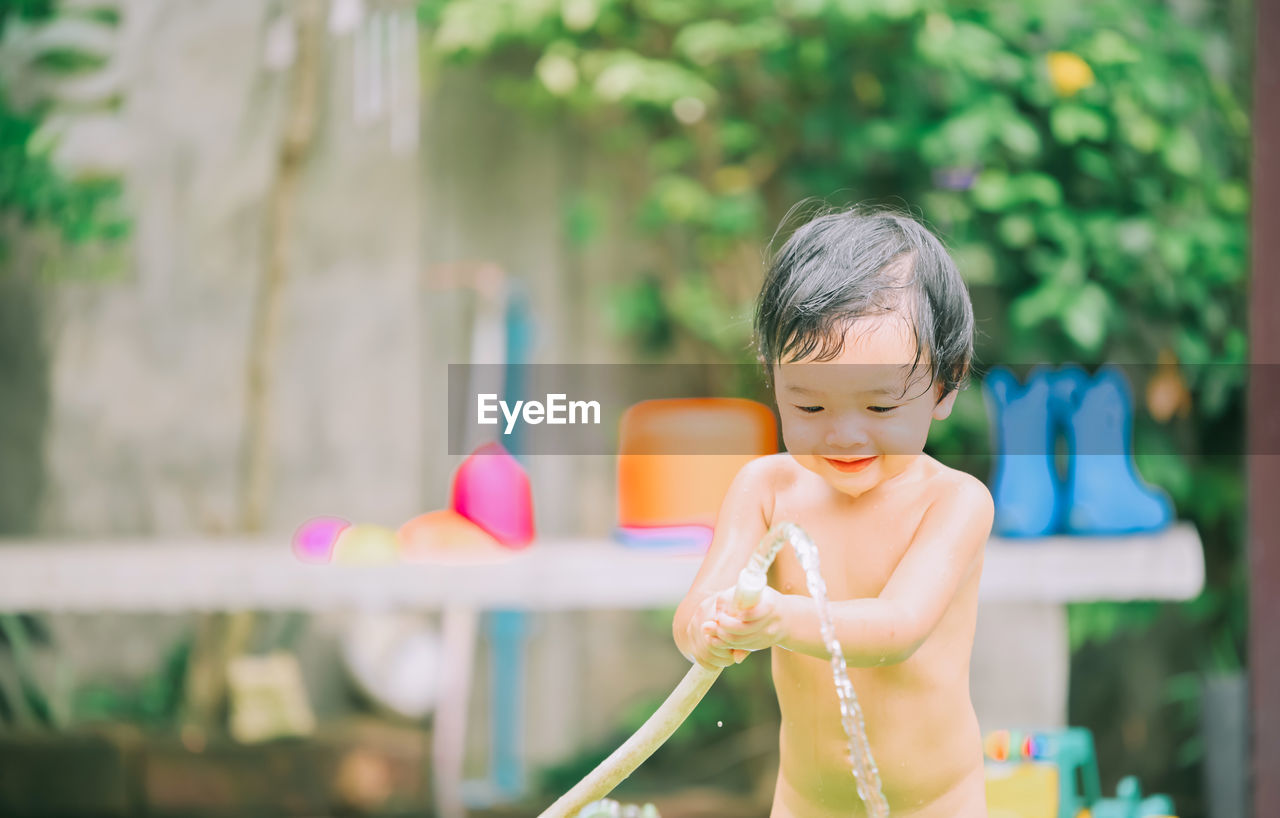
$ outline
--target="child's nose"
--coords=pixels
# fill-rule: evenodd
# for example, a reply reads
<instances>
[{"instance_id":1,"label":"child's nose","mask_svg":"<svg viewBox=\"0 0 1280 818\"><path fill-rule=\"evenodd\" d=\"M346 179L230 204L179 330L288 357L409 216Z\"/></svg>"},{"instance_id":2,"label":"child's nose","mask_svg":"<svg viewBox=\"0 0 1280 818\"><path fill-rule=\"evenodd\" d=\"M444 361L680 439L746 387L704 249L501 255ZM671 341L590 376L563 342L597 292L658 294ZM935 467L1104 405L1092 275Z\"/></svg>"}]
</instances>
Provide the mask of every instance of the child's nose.
<instances>
[{"instance_id":1,"label":"child's nose","mask_svg":"<svg viewBox=\"0 0 1280 818\"><path fill-rule=\"evenodd\" d=\"M869 442L869 438L864 427L859 423L852 421L835 422L828 430L825 439L825 444L833 449L850 449L860 446Z\"/></svg>"}]
</instances>

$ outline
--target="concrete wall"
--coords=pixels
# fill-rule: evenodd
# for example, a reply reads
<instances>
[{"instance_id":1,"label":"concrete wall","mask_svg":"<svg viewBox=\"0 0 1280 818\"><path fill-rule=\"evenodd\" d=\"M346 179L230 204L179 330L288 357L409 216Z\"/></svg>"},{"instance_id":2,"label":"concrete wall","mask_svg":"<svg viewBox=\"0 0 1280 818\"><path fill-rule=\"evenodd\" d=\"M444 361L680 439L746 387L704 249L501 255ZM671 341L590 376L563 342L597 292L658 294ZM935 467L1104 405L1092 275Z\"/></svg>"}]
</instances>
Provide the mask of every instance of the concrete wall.
<instances>
[{"instance_id":1,"label":"concrete wall","mask_svg":"<svg viewBox=\"0 0 1280 818\"><path fill-rule=\"evenodd\" d=\"M134 55L123 112L133 141L127 183L136 225L127 277L62 286L57 298L52 367L53 400L47 448L50 476L43 528L49 534L229 532L236 527L251 315L264 265L267 193L275 178L287 75L261 68L267 6L255 0L135 2L129 7L132 41L147 43ZM372 521L407 518L421 500L420 316L415 308L419 268L417 157L392 155L377 131L353 132L339 84L325 84L324 114L296 196L297 215L282 299L282 320L271 391L274 474L266 528L286 532L311 513L341 513ZM342 53L329 53L325 71L341 72Z\"/></svg>"}]
</instances>

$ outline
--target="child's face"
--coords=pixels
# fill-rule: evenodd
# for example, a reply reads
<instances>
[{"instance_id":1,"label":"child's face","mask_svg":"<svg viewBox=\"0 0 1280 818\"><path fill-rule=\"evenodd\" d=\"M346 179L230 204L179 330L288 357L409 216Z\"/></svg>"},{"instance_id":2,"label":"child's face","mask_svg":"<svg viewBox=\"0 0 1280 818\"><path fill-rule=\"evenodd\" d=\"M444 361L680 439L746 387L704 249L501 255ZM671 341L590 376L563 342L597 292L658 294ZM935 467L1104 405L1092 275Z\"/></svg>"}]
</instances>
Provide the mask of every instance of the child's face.
<instances>
[{"instance_id":1,"label":"child's face","mask_svg":"<svg viewBox=\"0 0 1280 818\"><path fill-rule=\"evenodd\" d=\"M931 422L949 415L957 393L941 397L941 384L930 385L927 359L911 373L916 343L910 323L901 315L889 314L856 319L847 327L841 356L830 362L815 363L808 359L774 366L775 392L787 449L799 463L823 478L836 490L855 498L905 470L923 450Z\"/></svg>"}]
</instances>

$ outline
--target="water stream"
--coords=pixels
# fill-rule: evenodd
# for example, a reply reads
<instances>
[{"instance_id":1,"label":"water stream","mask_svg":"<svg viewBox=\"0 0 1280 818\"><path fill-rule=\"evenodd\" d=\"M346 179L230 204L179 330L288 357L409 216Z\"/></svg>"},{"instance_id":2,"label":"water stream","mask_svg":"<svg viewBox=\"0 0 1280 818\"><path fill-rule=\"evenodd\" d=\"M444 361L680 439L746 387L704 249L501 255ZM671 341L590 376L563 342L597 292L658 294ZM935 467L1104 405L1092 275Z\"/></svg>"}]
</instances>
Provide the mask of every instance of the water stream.
<instances>
[{"instance_id":1,"label":"water stream","mask_svg":"<svg viewBox=\"0 0 1280 818\"><path fill-rule=\"evenodd\" d=\"M748 570L767 570L784 541L791 545L805 574L807 588L817 607L822 639L828 652L841 713L841 723L848 740L849 755L858 793L871 818L888 818L889 808L882 791L880 777L866 736L864 718L848 674L847 664L835 631L827 598L826 584L820 572L816 545L800 527L791 523L781 523L772 529L756 551Z\"/></svg>"}]
</instances>

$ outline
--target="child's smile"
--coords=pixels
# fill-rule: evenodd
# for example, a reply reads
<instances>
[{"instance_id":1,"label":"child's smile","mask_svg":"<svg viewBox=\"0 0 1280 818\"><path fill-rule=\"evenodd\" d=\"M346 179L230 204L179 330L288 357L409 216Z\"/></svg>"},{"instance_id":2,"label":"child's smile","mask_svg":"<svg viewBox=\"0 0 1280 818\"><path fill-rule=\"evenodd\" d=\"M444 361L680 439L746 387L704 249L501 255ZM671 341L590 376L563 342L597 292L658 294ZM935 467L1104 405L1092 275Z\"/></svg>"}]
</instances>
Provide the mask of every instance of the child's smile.
<instances>
[{"instance_id":1,"label":"child's smile","mask_svg":"<svg viewBox=\"0 0 1280 818\"><path fill-rule=\"evenodd\" d=\"M834 469L843 473L857 473L862 471L871 465L876 459L876 455L864 457L849 459L829 457L823 457Z\"/></svg>"}]
</instances>

